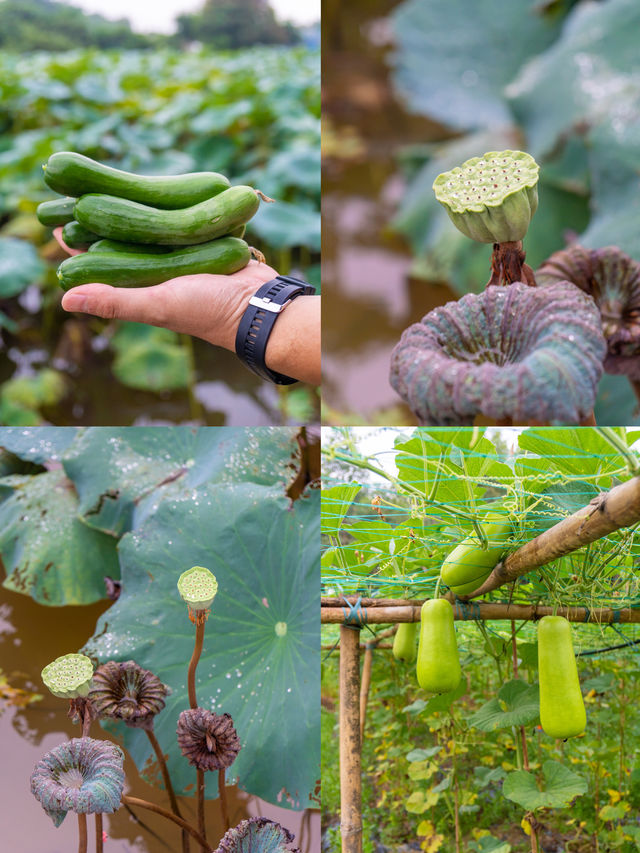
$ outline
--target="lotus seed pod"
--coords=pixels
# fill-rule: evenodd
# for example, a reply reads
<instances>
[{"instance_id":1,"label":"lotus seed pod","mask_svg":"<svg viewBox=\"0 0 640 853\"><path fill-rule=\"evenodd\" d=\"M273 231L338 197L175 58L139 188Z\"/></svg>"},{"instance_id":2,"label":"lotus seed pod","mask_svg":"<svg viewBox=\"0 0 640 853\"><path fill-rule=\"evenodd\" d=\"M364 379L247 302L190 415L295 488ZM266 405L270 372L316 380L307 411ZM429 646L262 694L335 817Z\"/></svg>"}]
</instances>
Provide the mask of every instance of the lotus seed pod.
<instances>
[{"instance_id":1,"label":"lotus seed pod","mask_svg":"<svg viewBox=\"0 0 640 853\"><path fill-rule=\"evenodd\" d=\"M406 330L392 354L390 380L392 386L409 405L421 423L432 425L472 425L475 417L481 414L498 421L511 420L515 426L528 423L579 424L592 412L606 348L597 308L593 300L567 281L537 289L516 281L508 287L490 286L482 294L468 294L461 299L434 310Z\"/></svg>"},{"instance_id":2,"label":"lotus seed pod","mask_svg":"<svg viewBox=\"0 0 640 853\"><path fill-rule=\"evenodd\" d=\"M55 697L73 699L87 696L89 692L93 675L93 664L90 658L84 655L74 653L59 657L44 668L41 674L43 682Z\"/></svg>"},{"instance_id":3,"label":"lotus seed pod","mask_svg":"<svg viewBox=\"0 0 640 853\"><path fill-rule=\"evenodd\" d=\"M539 168L534 159L526 152L506 150L499 152L487 152L481 157L471 158L460 166L439 175L432 184L437 199L445 208L453 224L465 235L476 241L484 243L501 243L523 240L538 204L537 188Z\"/></svg>"},{"instance_id":4,"label":"lotus seed pod","mask_svg":"<svg viewBox=\"0 0 640 853\"><path fill-rule=\"evenodd\" d=\"M187 570L180 575L177 586L182 599L193 610L207 610L211 606L218 590L218 586L215 576L207 568L196 566Z\"/></svg>"},{"instance_id":5,"label":"lotus seed pod","mask_svg":"<svg viewBox=\"0 0 640 853\"><path fill-rule=\"evenodd\" d=\"M631 380L640 380L640 264L628 256L617 247L611 246L593 250L576 245L553 254L535 274L539 286L548 286L560 280L570 281L593 298L600 311L603 334L607 343L607 352L604 362L604 369L607 373L627 375Z\"/></svg>"}]
</instances>

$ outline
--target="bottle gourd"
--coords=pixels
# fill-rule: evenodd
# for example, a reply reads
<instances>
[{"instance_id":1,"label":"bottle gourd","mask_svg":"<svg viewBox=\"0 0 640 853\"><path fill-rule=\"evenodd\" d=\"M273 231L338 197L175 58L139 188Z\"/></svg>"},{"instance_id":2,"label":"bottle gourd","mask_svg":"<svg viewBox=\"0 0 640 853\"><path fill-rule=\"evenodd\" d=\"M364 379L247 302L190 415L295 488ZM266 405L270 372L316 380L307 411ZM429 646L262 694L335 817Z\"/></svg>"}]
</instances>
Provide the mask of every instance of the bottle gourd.
<instances>
[{"instance_id":1,"label":"bottle gourd","mask_svg":"<svg viewBox=\"0 0 640 853\"><path fill-rule=\"evenodd\" d=\"M586 726L586 713L581 691L573 648L570 623L562 616L545 616L540 621L538 627L538 656L540 691L540 718L543 731L552 737L565 739L581 734Z\"/></svg>"},{"instance_id":2,"label":"bottle gourd","mask_svg":"<svg viewBox=\"0 0 640 853\"><path fill-rule=\"evenodd\" d=\"M416 636L417 623L413 622L411 623L400 623L394 638L392 653L395 659L410 663L416 658L416 644L415 640Z\"/></svg>"},{"instance_id":3,"label":"bottle gourd","mask_svg":"<svg viewBox=\"0 0 640 853\"><path fill-rule=\"evenodd\" d=\"M419 685L429 692L442 693L454 690L460 682L461 672L454 628L454 613L451 604L445 599L431 599L424 602L421 611L421 623L417 662L417 677Z\"/></svg>"},{"instance_id":4,"label":"bottle gourd","mask_svg":"<svg viewBox=\"0 0 640 853\"><path fill-rule=\"evenodd\" d=\"M481 526L489 544L487 549L483 550L474 534L467 537L446 556L441 569L441 580L457 595L466 595L472 593L482 585L499 561L505 549L505 545L512 531L511 523L506 515L491 511L483 520Z\"/></svg>"}]
</instances>

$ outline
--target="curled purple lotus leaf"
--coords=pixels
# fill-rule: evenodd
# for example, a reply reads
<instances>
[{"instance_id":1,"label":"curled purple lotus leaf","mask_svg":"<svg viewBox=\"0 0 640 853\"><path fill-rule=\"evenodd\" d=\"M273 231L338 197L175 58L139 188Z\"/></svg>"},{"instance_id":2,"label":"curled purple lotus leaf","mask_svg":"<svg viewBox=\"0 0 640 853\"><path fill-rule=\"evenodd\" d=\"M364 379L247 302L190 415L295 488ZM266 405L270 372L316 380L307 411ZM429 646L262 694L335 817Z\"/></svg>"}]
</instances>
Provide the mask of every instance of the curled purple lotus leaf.
<instances>
[{"instance_id":1,"label":"curled purple lotus leaf","mask_svg":"<svg viewBox=\"0 0 640 853\"><path fill-rule=\"evenodd\" d=\"M263 817L255 817L243 821L235 827L227 831L215 853L269 853L300 853L297 849L290 846L294 840L293 834L278 823Z\"/></svg>"},{"instance_id":2,"label":"curled purple lotus leaf","mask_svg":"<svg viewBox=\"0 0 640 853\"><path fill-rule=\"evenodd\" d=\"M124 785L123 752L117 745L105 740L97 740L85 737L72 739L46 753L36 766L31 777L31 791L57 827L62 823L68 811L79 813L113 813L118 809Z\"/></svg>"},{"instance_id":3,"label":"curled purple lotus leaf","mask_svg":"<svg viewBox=\"0 0 640 853\"><path fill-rule=\"evenodd\" d=\"M562 280L569 281L593 297L600 312L603 332L607 345L607 352L604 362L604 369L607 373L627 375L631 379L640 381L640 265L617 247L611 246L598 249L589 249L576 245L553 254L536 273L537 285L548 286Z\"/></svg>"},{"instance_id":4,"label":"curled purple lotus leaf","mask_svg":"<svg viewBox=\"0 0 640 853\"><path fill-rule=\"evenodd\" d=\"M434 310L404 332L391 357L390 383L422 423L430 425L471 425L477 415L516 424L533 423L577 424L586 419L592 412L606 348L601 329L599 313L594 301L567 281L536 289L518 281L506 287L490 286L482 294L469 294Z\"/></svg>"}]
</instances>

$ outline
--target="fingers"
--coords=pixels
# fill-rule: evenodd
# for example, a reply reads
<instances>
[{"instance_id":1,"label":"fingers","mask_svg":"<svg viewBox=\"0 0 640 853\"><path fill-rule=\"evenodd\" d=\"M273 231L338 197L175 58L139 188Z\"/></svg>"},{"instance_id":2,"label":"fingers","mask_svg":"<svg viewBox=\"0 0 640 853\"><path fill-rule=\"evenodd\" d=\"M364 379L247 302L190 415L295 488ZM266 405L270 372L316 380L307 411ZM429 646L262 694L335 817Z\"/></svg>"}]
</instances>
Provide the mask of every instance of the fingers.
<instances>
[{"instance_id":1,"label":"fingers","mask_svg":"<svg viewBox=\"0 0 640 853\"><path fill-rule=\"evenodd\" d=\"M65 311L87 313L107 319L119 319L162 326L167 325L166 296L164 285L140 288L121 288L97 283L82 285L67 291L62 298L62 306Z\"/></svg>"},{"instance_id":2,"label":"fingers","mask_svg":"<svg viewBox=\"0 0 640 853\"><path fill-rule=\"evenodd\" d=\"M60 226L53 229L53 235L56 240L61 247L69 254L73 256L74 255L82 254L82 250L73 249L66 245L62 237L63 228Z\"/></svg>"}]
</instances>

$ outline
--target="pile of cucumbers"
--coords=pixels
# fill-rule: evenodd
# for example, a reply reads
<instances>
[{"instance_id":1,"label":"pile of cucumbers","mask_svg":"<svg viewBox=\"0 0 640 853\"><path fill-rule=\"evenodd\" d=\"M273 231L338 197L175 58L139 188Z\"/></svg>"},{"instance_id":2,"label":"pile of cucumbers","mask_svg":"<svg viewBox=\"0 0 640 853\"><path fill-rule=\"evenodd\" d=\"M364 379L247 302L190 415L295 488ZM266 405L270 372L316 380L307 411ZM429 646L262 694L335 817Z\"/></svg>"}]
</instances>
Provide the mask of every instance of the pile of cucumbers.
<instances>
[{"instance_id":1,"label":"pile of cucumbers","mask_svg":"<svg viewBox=\"0 0 640 853\"><path fill-rule=\"evenodd\" d=\"M261 199L270 200L250 186L232 186L226 176L213 172L192 173L175 176L142 176L111 168L75 152L59 152L50 156L43 168L46 185L65 197L44 202L37 207L38 221L47 226L64 226L63 239L68 246L88 250L61 262L57 272L58 280L64 290L89 282L98 282L127 287L153 285L180 275L203 273L230 274L244 268L251 258L251 249L243 239L246 224L257 212Z\"/></svg>"}]
</instances>

